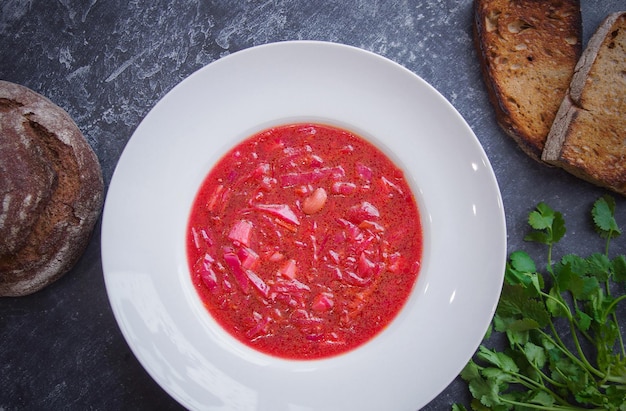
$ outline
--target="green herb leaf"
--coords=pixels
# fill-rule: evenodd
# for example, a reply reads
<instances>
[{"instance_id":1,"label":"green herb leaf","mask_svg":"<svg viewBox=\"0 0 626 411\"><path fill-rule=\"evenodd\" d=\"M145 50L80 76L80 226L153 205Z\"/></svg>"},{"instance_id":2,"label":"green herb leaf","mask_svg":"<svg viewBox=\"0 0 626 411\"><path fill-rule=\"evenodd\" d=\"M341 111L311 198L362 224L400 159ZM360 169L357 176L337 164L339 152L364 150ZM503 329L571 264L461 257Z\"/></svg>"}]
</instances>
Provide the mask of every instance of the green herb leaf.
<instances>
[{"instance_id":1,"label":"green herb leaf","mask_svg":"<svg viewBox=\"0 0 626 411\"><path fill-rule=\"evenodd\" d=\"M478 365L472 360L470 360L463 369L460 374L461 378L462 378L467 381L469 381L476 378L480 378L480 371Z\"/></svg>"},{"instance_id":2,"label":"green herb leaf","mask_svg":"<svg viewBox=\"0 0 626 411\"><path fill-rule=\"evenodd\" d=\"M626 282L626 256L622 255L619 255L612 260L613 273L613 277L614 281L622 282Z\"/></svg>"},{"instance_id":3,"label":"green herb leaf","mask_svg":"<svg viewBox=\"0 0 626 411\"><path fill-rule=\"evenodd\" d=\"M601 405L603 401L602 400L602 394L598 388L592 384L591 385L587 380L585 386L580 386L575 393L575 397L579 403L587 405Z\"/></svg>"},{"instance_id":4,"label":"green herb leaf","mask_svg":"<svg viewBox=\"0 0 626 411\"><path fill-rule=\"evenodd\" d=\"M529 342L524 345L524 353L529 362L539 368L543 368L546 363L547 359L546 352L544 348L535 344L531 342Z\"/></svg>"},{"instance_id":5,"label":"green herb leaf","mask_svg":"<svg viewBox=\"0 0 626 411\"><path fill-rule=\"evenodd\" d=\"M502 317L496 313L494 317L494 327L497 331L506 333L507 337L512 348L514 345L524 345L529 339L529 335L528 331L538 329L540 328L536 321L529 319L516 319L512 317Z\"/></svg>"},{"instance_id":6,"label":"green herb leaf","mask_svg":"<svg viewBox=\"0 0 626 411\"><path fill-rule=\"evenodd\" d=\"M529 403L541 405L546 407L550 407L554 405L556 401L554 397L544 391L537 390L532 394L528 400Z\"/></svg>"},{"instance_id":7,"label":"green herb leaf","mask_svg":"<svg viewBox=\"0 0 626 411\"><path fill-rule=\"evenodd\" d=\"M519 285L512 286L504 284L502 294L497 310L498 314L504 318L509 317L515 320L526 318L535 321L540 327L544 327L549 324L549 314L543 302L537 298L533 288L525 288Z\"/></svg>"},{"instance_id":8,"label":"green herb leaf","mask_svg":"<svg viewBox=\"0 0 626 411\"><path fill-rule=\"evenodd\" d=\"M587 331L591 325L592 319L589 315L577 308L576 313L577 323L581 331Z\"/></svg>"},{"instance_id":9,"label":"green herb leaf","mask_svg":"<svg viewBox=\"0 0 626 411\"><path fill-rule=\"evenodd\" d=\"M502 386L504 384L513 383L517 381L515 377L513 377L510 373L506 372L499 368L495 367L487 367L482 370L481 375L487 379L495 382L498 386Z\"/></svg>"},{"instance_id":10,"label":"green herb leaf","mask_svg":"<svg viewBox=\"0 0 626 411\"><path fill-rule=\"evenodd\" d=\"M575 299L588 299L592 292L596 290L599 285L597 277L590 277L576 271L574 266L568 262L566 264L556 264L554 270L559 288L562 291L570 291Z\"/></svg>"},{"instance_id":11,"label":"green herb leaf","mask_svg":"<svg viewBox=\"0 0 626 411\"><path fill-rule=\"evenodd\" d=\"M595 253L587 258L588 266L588 270L589 274L596 277L598 281L603 282L607 281L609 279L612 264L610 260L607 255L600 253Z\"/></svg>"},{"instance_id":12,"label":"green herb leaf","mask_svg":"<svg viewBox=\"0 0 626 411\"><path fill-rule=\"evenodd\" d=\"M522 251L518 251L511 254L505 270L505 278L508 283L512 285L522 285L525 287L533 287L538 294L543 286L543 278L536 273L536 267L531 257L526 253Z\"/></svg>"},{"instance_id":13,"label":"green herb leaf","mask_svg":"<svg viewBox=\"0 0 626 411\"><path fill-rule=\"evenodd\" d=\"M614 199L609 196L605 196L598 199L594 204L592 211L592 215L596 230L603 238L607 238L609 235L613 237L620 235L621 231L617 224L614 216L616 204Z\"/></svg>"},{"instance_id":14,"label":"green herb leaf","mask_svg":"<svg viewBox=\"0 0 626 411\"><path fill-rule=\"evenodd\" d=\"M546 204L542 202L537 205L536 210L531 212L529 215L528 223L535 231L528 234L525 238L526 241L532 241L550 245L557 243L562 238L566 232L565 222L561 213L560 212L556 212Z\"/></svg>"},{"instance_id":15,"label":"green herb leaf","mask_svg":"<svg viewBox=\"0 0 626 411\"><path fill-rule=\"evenodd\" d=\"M549 292L549 294L545 301L546 307L551 316L555 318L564 317L568 317L569 311L563 299L555 287L552 287Z\"/></svg>"},{"instance_id":16,"label":"green herb leaf","mask_svg":"<svg viewBox=\"0 0 626 411\"><path fill-rule=\"evenodd\" d=\"M501 404L501 399L499 395L499 388L495 381L481 378L477 378L469 381L469 389L473 396L479 400L481 404L487 407L493 407Z\"/></svg>"},{"instance_id":17,"label":"green herb leaf","mask_svg":"<svg viewBox=\"0 0 626 411\"><path fill-rule=\"evenodd\" d=\"M529 215L528 221L531 227L537 230L545 230L551 228L554 221L555 216L555 212L546 203L540 202L536 207L536 211L532 211Z\"/></svg>"},{"instance_id":18,"label":"green herb leaf","mask_svg":"<svg viewBox=\"0 0 626 411\"><path fill-rule=\"evenodd\" d=\"M607 388L606 393L607 397L607 403L613 406L615 408L607 408L610 409L622 411L626 411L626 387L622 386L616 386L614 385Z\"/></svg>"},{"instance_id":19,"label":"green herb leaf","mask_svg":"<svg viewBox=\"0 0 626 411\"><path fill-rule=\"evenodd\" d=\"M504 353L491 350L481 345L478 352L477 357L503 370L503 371L517 373L519 370L514 360L509 356Z\"/></svg>"},{"instance_id":20,"label":"green herb leaf","mask_svg":"<svg viewBox=\"0 0 626 411\"><path fill-rule=\"evenodd\" d=\"M522 251L517 251L512 253L511 253L509 258L511 263L512 268L518 271L526 273L534 273L537 271L535 263L532 259L526 252Z\"/></svg>"}]
</instances>

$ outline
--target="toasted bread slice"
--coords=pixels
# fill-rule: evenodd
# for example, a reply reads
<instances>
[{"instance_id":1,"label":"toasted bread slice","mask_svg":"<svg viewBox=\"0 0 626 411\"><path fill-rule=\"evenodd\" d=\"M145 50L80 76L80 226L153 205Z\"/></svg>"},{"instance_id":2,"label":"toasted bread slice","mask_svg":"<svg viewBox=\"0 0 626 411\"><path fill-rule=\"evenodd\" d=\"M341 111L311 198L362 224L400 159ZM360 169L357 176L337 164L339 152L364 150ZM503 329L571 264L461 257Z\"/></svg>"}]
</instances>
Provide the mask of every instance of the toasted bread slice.
<instances>
[{"instance_id":1,"label":"toasted bread slice","mask_svg":"<svg viewBox=\"0 0 626 411\"><path fill-rule=\"evenodd\" d=\"M511 136L527 154L539 162L549 130L569 85L582 49L582 26L579 0L474 0L474 38L490 100L495 109L497 121L507 134Z\"/></svg>"},{"instance_id":2,"label":"toasted bread slice","mask_svg":"<svg viewBox=\"0 0 626 411\"><path fill-rule=\"evenodd\" d=\"M561 167L575 175L593 183L610 189L626 196L626 11L609 15L598 28L590 40L576 68L568 94L563 101L548 137L542 157L544 161Z\"/></svg>"}]
</instances>

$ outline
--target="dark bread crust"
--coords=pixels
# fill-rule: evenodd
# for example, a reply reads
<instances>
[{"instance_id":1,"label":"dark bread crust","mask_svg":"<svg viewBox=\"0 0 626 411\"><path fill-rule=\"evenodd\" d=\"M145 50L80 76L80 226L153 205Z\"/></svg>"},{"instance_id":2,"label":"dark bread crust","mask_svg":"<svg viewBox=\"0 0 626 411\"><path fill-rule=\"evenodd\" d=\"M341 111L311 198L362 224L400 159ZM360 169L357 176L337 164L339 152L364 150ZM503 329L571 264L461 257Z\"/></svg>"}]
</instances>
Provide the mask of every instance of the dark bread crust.
<instances>
[{"instance_id":1,"label":"dark bread crust","mask_svg":"<svg viewBox=\"0 0 626 411\"><path fill-rule=\"evenodd\" d=\"M94 152L68 113L44 97L23 86L0 80L0 181L0 296L20 296L34 293L59 278L72 268L84 251L102 209L104 188L100 165Z\"/></svg>"},{"instance_id":2,"label":"dark bread crust","mask_svg":"<svg viewBox=\"0 0 626 411\"><path fill-rule=\"evenodd\" d=\"M474 40L490 101L495 111L497 121L504 131L517 142L520 148L534 159L539 161L550 127L571 80L575 65L581 53L582 23L579 0L474 0Z\"/></svg>"},{"instance_id":3,"label":"dark bread crust","mask_svg":"<svg viewBox=\"0 0 626 411\"><path fill-rule=\"evenodd\" d=\"M619 12L608 15L591 38L577 65L568 94L561 104L548 138L542 158L546 162L564 169L574 175L599 186L604 187L626 196L626 12Z\"/></svg>"}]
</instances>

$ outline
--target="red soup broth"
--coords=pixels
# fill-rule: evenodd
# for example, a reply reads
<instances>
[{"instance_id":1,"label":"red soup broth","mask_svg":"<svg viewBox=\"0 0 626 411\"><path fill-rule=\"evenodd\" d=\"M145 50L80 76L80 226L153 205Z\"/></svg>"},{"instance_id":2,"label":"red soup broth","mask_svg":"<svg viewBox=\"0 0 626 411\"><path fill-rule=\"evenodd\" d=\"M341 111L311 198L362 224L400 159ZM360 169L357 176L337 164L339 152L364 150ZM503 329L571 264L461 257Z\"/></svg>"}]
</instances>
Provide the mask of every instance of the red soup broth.
<instances>
[{"instance_id":1,"label":"red soup broth","mask_svg":"<svg viewBox=\"0 0 626 411\"><path fill-rule=\"evenodd\" d=\"M321 359L344 353L364 344L385 329L405 304L415 284L419 272L423 245L422 229L417 204L403 173L384 153L364 139L346 130L326 125L311 123L279 126L255 134L231 149L213 168L203 182L192 205L187 234L187 253L193 284L209 313L224 329L241 342L263 353L287 359Z\"/></svg>"}]
</instances>

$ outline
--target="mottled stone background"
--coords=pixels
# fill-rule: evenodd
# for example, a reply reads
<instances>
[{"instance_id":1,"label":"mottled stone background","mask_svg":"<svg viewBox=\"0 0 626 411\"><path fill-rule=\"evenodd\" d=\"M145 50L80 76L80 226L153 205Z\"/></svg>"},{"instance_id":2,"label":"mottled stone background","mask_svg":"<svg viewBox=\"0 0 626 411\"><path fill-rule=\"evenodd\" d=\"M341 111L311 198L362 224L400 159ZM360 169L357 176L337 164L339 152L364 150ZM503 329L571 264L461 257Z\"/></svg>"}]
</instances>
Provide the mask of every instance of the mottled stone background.
<instances>
[{"instance_id":1,"label":"mottled stone background","mask_svg":"<svg viewBox=\"0 0 626 411\"><path fill-rule=\"evenodd\" d=\"M526 215L541 200L564 212L569 231L558 250L586 255L601 249L602 243L592 232L588 211L594 200L606 192L527 158L497 126L483 86L471 35L471 0L392 1L364 0L342 1L280 0L262 1L188 0L172 1L68 0L3 0L0 4L0 79L22 84L50 98L72 115L99 157L107 186L123 148L144 116L173 87L196 70L228 54L257 45L283 40L312 39L344 43L378 53L408 68L438 89L461 113L477 135L493 165L501 188L506 214L510 251L523 248L540 257L544 251L521 240L526 231ZM146 373L130 351L117 326L107 299L100 260L100 226L79 265L61 280L35 295L17 299L0 299L0 410L34 409L163 410L181 408ZM610 12L626 8L625 0L582 0L585 43L602 19ZM457 379L425 409L446 410L455 402L468 402L468 391L463 382ZM620 197L618 219L626 228L626 202ZM623 239L613 251L626 252Z\"/></svg>"}]
</instances>

